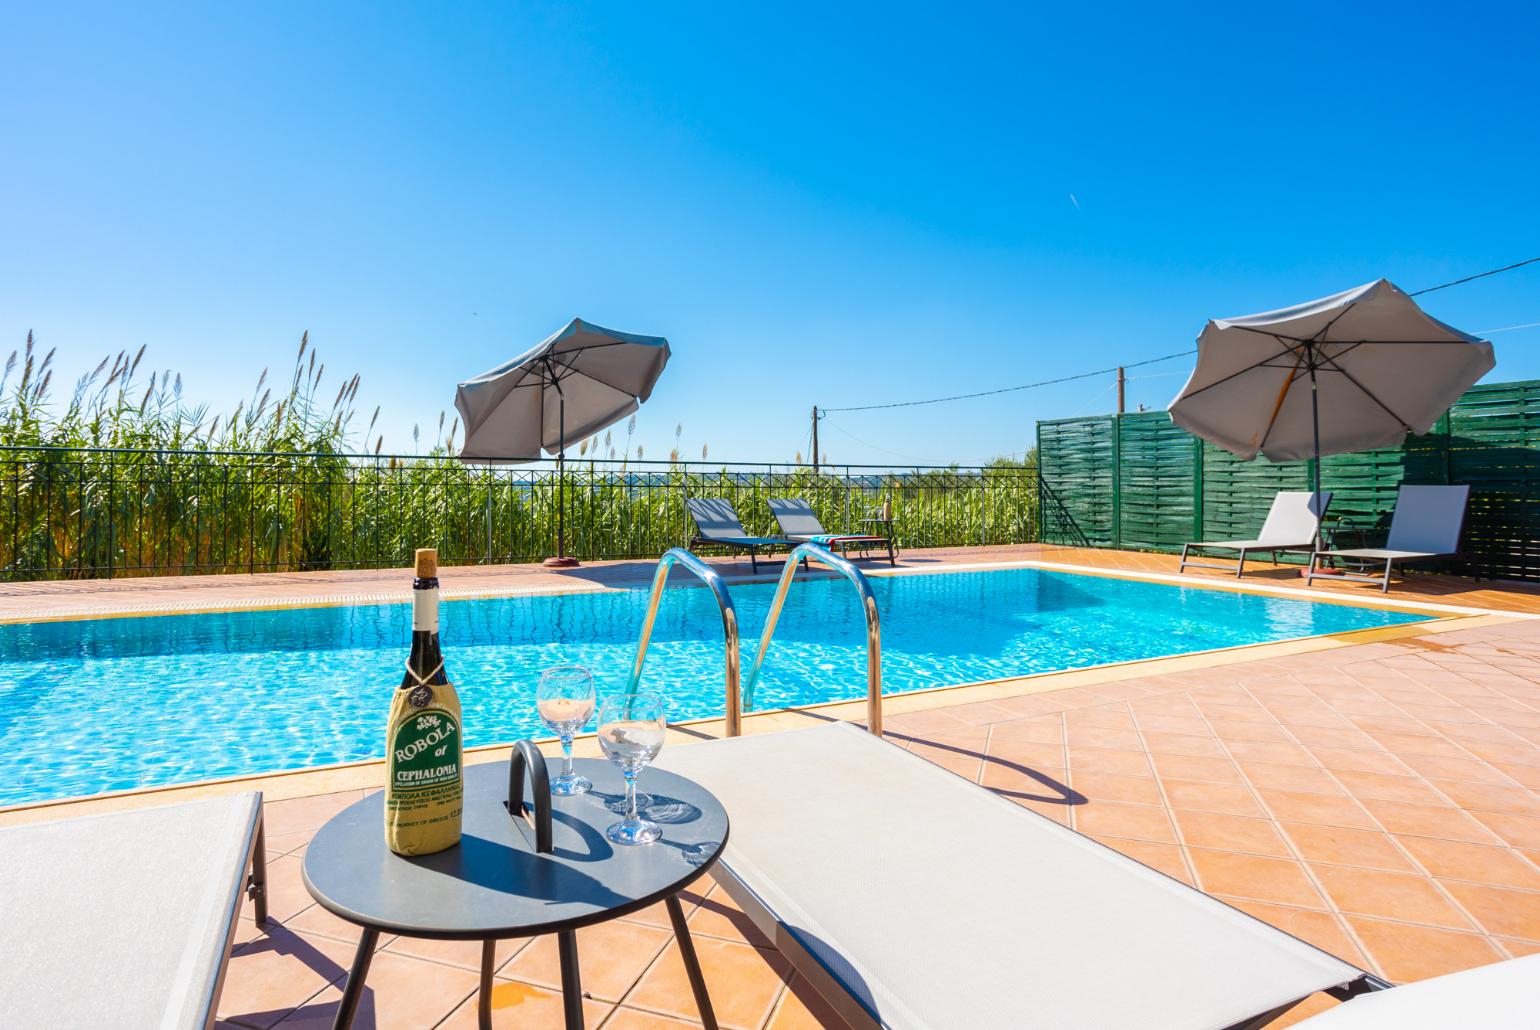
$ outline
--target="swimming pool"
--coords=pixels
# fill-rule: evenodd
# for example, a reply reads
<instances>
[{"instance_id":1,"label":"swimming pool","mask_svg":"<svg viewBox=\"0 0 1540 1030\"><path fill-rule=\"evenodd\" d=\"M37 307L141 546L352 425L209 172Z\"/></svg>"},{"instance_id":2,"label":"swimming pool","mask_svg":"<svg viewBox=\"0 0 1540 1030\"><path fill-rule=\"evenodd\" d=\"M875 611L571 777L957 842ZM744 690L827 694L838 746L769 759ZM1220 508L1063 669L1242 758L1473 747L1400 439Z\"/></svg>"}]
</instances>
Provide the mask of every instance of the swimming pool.
<instances>
[{"instance_id":1,"label":"swimming pool","mask_svg":"<svg viewBox=\"0 0 1540 1030\"><path fill-rule=\"evenodd\" d=\"M380 757L390 691L399 683L409 637L409 606L390 604L0 625L0 745L6 756L0 805L212 778L310 767ZM885 692L896 692L1417 621L1422 615L1025 568L872 577L882 617ZM574 661L593 667L601 695L624 686L646 604L646 591L627 591L445 601L441 621L448 668L462 698L467 747L546 734L534 715L533 693L542 668ZM756 692L755 710L864 697L864 621L848 582L809 578L794 585ZM722 714L724 677L720 617L708 590L668 590L659 613L643 685L666 694L675 721ZM748 665L775 586L764 583L733 586Z\"/></svg>"}]
</instances>

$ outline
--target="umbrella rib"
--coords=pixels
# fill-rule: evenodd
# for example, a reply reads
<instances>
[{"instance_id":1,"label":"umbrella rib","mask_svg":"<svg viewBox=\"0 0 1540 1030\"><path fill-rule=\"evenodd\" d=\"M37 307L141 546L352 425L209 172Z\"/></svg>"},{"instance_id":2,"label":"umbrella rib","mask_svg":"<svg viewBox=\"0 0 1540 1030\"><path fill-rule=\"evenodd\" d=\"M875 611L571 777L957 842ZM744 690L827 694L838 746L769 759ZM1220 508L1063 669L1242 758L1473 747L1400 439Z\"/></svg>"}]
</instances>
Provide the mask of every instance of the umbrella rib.
<instances>
[{"instance_id":1,"label":"umbrella rib","mask_svg":"<svg viewBox=\"0 0 1540 1030\"><path fill-rule=\"evenodd\" d=\"M608 388L632 398L636 399L637 395L625 388L616 385L594 374L593 372L584 370L580 373L595 382ZM579 374L577 370L571 366L567 366L573 374Z\"/></svg>"},{"instance_id":2,"label":"umbrella rib","mask_svg":"<svg viewBox=\"0 0 1540 1030\"><path fill-rule=\"evenodd\" d=\"M571 378L571 376L581 374L601 385L635 399L637 395L625 388L614 384L587 370L580 370L576 368L576 357L588 350L611 346L624 345L624 340L619 343L596 345L576 351L565 352L573 356L573 360L568 363L560 363L562 368L569 374L563 378Z\"/></svg>"},{"instance_id":3,"label":"umbrella rib","mask_svg":"<svg viewBox=\"0 0 1540 1030\"><path fill-rule=\"evenodd\" d=\"M1344 368L1335 365L1335 358L1325 358L1336 367L1329 370L1340 372L1356 387L1408 432L1412 432L1413 428L1407 421L1395 412L1354 376Z\"/></svg>"},{"instance_id":4,"label":"umbrella rib","mask_svg":"<svg viewBox=\"0 0 1540 1030\"><path fill-rule=\"evenodd\" d=\"M1326 342L1325 336L1335 324L1339 320L1351 311L1356 306L1357 300L1348 304L1335 316L1328 321L1312 338L1312 342L1317 344Z\"/></svg>"},{"instance_id":5,"label":"umbrella rib","mask_svg":"<svg viewBox=\"0 0 1540 1030\"><path fill-rule=\"evenodd\" d=\"M1227 382L1250 371L1263 367L1279 367L1268 365L1268 362L1282 355L1269 355L1259 361L1211 383L1190 392L1185 395L1184 399L1190 398ZM1285 345L1284 354L1291 353L1295 349ZM1281 341L1284 337L1278 337L1274 334L1264 334L1273 336Z\"/></svg>"},{"instance_id":6,"label":"umbrella rib","mask_svg":"<svg viewBox=\"0 0 1540 1030\"><path fill-rule=\"evenodd\" d=\"M1303 356L1299 355L1292 373L1285 378L1276 398L1274 407L1265 430L1258 444L1258 450L1264 448L1281 411L1282 406L1296 378Z\"/></svg>"}]
</instances>

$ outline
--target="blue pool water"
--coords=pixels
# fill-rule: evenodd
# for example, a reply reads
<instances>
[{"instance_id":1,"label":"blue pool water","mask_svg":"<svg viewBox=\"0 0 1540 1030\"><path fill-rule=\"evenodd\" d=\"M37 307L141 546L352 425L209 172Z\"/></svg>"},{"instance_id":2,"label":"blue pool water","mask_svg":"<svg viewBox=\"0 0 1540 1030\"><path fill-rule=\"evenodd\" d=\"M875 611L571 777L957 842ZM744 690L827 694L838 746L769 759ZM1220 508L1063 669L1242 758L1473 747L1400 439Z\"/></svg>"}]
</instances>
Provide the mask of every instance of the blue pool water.
<instances>
[{"instance_id":1,"label":"blue pool water","mask_svg":"<svg viewBox=\"0 0 1540 1030\"><path fill-rule=\"evenodd\" d=\"M0 745L5 756L0 805L218 777L309 767L381 756L389 693L399 683L409 635L409 607L400 604L0 625ZM1026 568L872 578L882 617L885 690L894 692L1417 621L1423 616ZM601 694L623 687L646 605L645 591L444 601L441 622L448 667L462 697L467 746L544 734L534 716L533 691L542 668L574 661L593 667ZM848 582L809 578L794 585L756 694L755 709L864 697L864 622ZM724 700L720 617L707 590L675 588L662 603L643 685L666 695L674 721L721 714ZM772 584L734 585L748 667L773 590Z\"/></svg>"}]
</instances>

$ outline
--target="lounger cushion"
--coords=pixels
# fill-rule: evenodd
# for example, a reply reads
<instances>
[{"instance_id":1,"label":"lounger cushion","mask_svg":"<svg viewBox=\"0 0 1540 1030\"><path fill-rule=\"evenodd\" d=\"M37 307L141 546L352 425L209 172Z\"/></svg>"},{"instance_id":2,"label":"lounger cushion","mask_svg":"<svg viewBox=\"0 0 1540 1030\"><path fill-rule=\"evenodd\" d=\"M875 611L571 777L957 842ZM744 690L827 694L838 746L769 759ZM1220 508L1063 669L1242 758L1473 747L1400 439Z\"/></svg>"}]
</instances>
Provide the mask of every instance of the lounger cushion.
<instances>
[{"instance_id":1,"label":"lounger cushion","mask_svg":"<svg viewBox=\"0 0 1540 1030\"><path fill-rule=\"evenodd\" d=\"M212 1021L211 1011L244 887L247 858L260 806L260 794L245 793L206 801L0 829L0 999L4 1025L19 1027L89 1027L202 1028Z\"/></svg>"},{"instance_id":2,"label":"lounger cushion","mask_svg":"<svg viewBox=\"0 0 1540 1030\"><path fill-rule=\"evenodd\" d=\"M793 937L883 1026L898 1028L1052 1028L1068 1030L1220 1028L1359 977L1360 970L852 725L819 727L666 749L658 763L702 783L722 800L733 823L721 874L753 896L745 911L773 941ZM1055 790L1022 771L1013 789L1020 795L1059 797Z\"/></svg>"},{"instance_id":3,"label":"lounger cushion","mask_svg":"<svg viewBox=\"0 0 1540 1030\"><path fill-rule=\"evenodd\" d=\"M1364 995L1297 1024L1309 1030L1450 1030L1459 1026L1485 1030L1530 1030L1540 1024L1540 955L1531 955Z\"/></svg>"}]
</instances>

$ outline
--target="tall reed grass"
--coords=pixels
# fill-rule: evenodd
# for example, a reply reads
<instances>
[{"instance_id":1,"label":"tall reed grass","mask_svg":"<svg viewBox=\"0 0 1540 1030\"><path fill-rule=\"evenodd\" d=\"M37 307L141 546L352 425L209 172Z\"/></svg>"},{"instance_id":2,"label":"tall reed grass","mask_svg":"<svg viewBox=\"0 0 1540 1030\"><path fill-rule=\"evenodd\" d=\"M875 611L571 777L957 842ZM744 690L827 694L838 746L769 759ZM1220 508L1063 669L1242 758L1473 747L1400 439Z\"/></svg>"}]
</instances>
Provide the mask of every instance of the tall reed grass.
<instances>
[{"instance_id":1,"label":"tall reed grass","mask_svg":"<svg viewBox=\"0 0 1540 1030\"><path fill-rule=\"evenodd\" d=\"M886 501L901 547L1030 541L1038 534L1035 461L974 469L885 470L679 461L679 443L668 461L648 461L630 442L635 423L579 444L561 473L551 461L517 466L469 466L453 458L458 423L440 416L426 455L384 455L376 408L361 433L356 427L357 374L332 384L307 336L302 338L293 370L276 390L264 371L250 397L226 415L184 402L179 374L143 369L144 350L111 356L78 382L61 407L53 395L53 353L40 354L31 336L0 373L0 574L10 579L403 566L416 546L438 546L444 562L531 561L555 552L557 485L565 476L567 552L585 558L647 557L688 541L691 532L682 501L685 496L723 496L732 501L753 533L774 532L765 500L778 496L806 497L831 530L853 530Z\"/></svg>"}]
</instances>

